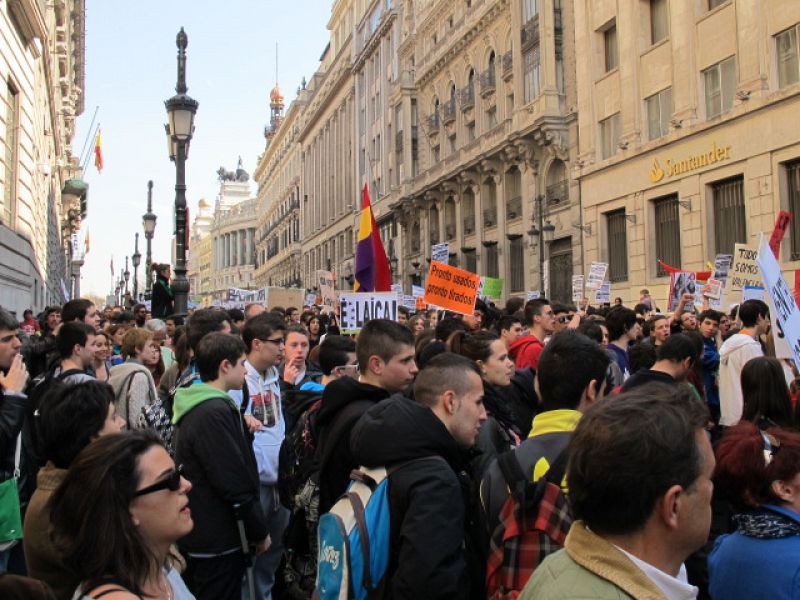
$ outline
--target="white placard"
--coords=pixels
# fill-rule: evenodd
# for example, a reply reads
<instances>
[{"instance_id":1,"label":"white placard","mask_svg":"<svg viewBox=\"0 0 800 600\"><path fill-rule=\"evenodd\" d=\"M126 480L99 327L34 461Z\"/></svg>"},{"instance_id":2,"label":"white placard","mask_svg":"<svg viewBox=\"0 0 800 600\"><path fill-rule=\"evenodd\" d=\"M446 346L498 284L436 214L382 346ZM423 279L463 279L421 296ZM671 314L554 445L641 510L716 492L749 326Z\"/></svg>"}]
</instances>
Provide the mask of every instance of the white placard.
<instances>
[{"instance_id":1,"label":"white placard","mask_svg":"<svg viewBox=\"0 0 800 600\"><path fill-rule=\"evenodd\" d=\"M419 297L423 297L425 293L425 291L424 287L416 285L412 285L412 296L416 298Z\"/></svg>"},{"instance_id":2,"label":"white placard","mask_svg":"<svg viewBox=\"0 0 800 600\"><path fill-rule=\"evenodd\" d=\"M585 283L585 287L588 289L598 290L604 283L608 267L608 263L600 262L592 262L591 264L590 271Z\"/></svg>"},{"instance_id":3,"label":"white placard","mask_svg":"<svg viewBox=\"0 0 800 600\"><path fill-rule=\"evenodd\" d=\"M335 308L336 301L335 280L333 273L325 270L317 270L317 277L320 293L322 306L332 310Z\"/></svg>"},{"instance_id":4,"label":"white placard","mask_svg":"<svg viewBox=\"0 0 800 600\"><path fill-rule=\"evenodd\" d=\"M762 278L757 261L758 249L743 244L735 244L735 249L733 257L733 264L726 281L726 291L733 291L740 292L746 285L757 286L763 286Z\"/></svg>"},{"instance_id":5,"label":"white placard","mask_svg":"<svg viewBox=\"0 0 800 600\"><path fill-rule=\"evenodd\" d=\"M600 287L595 293L595 303L600 304L610 304L611 300L611 286L610 282L604 282Z\"/></svg>"},{"instance_id":6,"label":"white placard","mask_svg":"<svg viewBox=\"0 0 800 600\"><path fill-rule=\"evenodd\" d=\"M572 298L573 302L579 302L583 299L584 293L584 279L583 275L573 275L572 280Z\"/></svg>"},{"instance_id":7,"label":"white placard","mask_svg":"<svg viewBox=\"0 0 800 600\"><path fill-rule=\"evenodd\" d=\"M416 310L416 297L411 295L402 295L402 305L412 311L412 312Z\"/></svg>"},{"instance_id":8,"label":"white placard","mask_svg":"<svg viewBox=\"0 0 800 600\"><path fill-rule=\"evenodd\" d=\"M758 300L765 301L765 288L761 286L751 286L749 285L744 287L742 295L742 302L753 299Z\"/></svg>"},{"instance_id":9,"label":"white placard","mask_svg":"<svg viewBox=\"0 0 800 600\"><path fill-rule=\"evenodd\" d=\"M356 333L361 330L365 323L372 319L387 319L396 321L399 302L398 295L393 292L383 292L381 293L343 293L339 296L341 315L340 321L342 333Z\"/></svg>"},{"instance_id":10,"label":"white placard","mask_svg":"<svg viewBox=\"0 0 800 600\"><path fill-rule=\"evenodd\" d=\"M305 305L308 306L312 306L316 304L316 295L313 293L307 293L305 299Z\"/></svg>"},{"instance_id":11,"label":"white placard","mask_svg":"<svg viewBox=\"0 0 800 600\"><path fill-rule=\"evenodd\" d=\"M760 248L756 259L773 305L775 310L775 317L777 325L776 334L783 335L790 349L796 366L800 369L800 312L791 289L783 278L780 267L769 246L766 238L762 236Z\"/></svg>"},{"instance_id":12,"label":"white placard","mask_svg":"<svg viewBox=\"0 0 800 600\"><path fill-rule=\"evenodd\" d=\"M431 250L431 260L439 262L444 264L448 264L449 258L449 244L445 242L446 243L441 243L432 245Z\"/></svg>"},{"instance_id":13,"label":"white placard","mask_svg":"<svg viewBox=\"0 0 800 600\"><path fill-rule=\"evenodd\" d=\"M527 294L526 301L537 299L541 298L541 292L539 291L528 291Z\"/></svg>"}]
</instances>

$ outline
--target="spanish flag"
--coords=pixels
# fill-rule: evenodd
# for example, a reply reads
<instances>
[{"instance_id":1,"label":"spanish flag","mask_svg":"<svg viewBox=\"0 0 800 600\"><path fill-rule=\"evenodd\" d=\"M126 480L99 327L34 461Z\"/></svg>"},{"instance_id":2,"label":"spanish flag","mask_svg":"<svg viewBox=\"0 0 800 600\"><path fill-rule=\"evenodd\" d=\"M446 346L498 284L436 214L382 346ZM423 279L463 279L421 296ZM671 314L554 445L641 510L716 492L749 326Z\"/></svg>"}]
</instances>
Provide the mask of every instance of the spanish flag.
<instances>
[{"instance_id":1,"label":"spanish flag","mask_svg":"<svg viewBox=\"0 0 800 600\"><path fill-rule=\"evenodd\" d=\"M95 166L100 174L102 172L103 164L103 160L101 144L101 132L99 128L98 128L95 141Z\"/></svg>"},{"instance_id":2,"label":"spanish flag","mask_svg":"<svg viewBox=\"0 0 800 600\"><path fill-rule=\"evenodd\" d=\"M386 254L380 236L376 221L371 208L371 203L367 183L363 187L362 197L361 214L355 261L356 265L354 290L366 292L388 292L391 288L391 274Z\"/></svg>"}]
</instances>

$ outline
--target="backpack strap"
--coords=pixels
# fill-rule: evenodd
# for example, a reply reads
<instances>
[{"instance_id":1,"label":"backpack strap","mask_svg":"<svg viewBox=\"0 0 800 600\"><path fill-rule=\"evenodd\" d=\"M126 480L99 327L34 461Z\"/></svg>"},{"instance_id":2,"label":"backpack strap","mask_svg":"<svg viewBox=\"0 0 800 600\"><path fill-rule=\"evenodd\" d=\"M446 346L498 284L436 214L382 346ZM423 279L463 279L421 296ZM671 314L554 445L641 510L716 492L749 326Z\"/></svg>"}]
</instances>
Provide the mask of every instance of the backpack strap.
<instances>
[{"instance_id":1,"label":"backpack strap","mask_svg":"<svg viewBox=\"0 0 800 600\"><path fill-rule=\"evenodd\" d=\"M360 543L359 545L361 550L364 570L363 576L364 584L369 591L373 589L370 562L371 551L369 533L367 527L365 515L365 508L359 494L349 491L346 495L349 500L353 510L356 525L359 531Z\"/></svg>"},{"instance_id":2,"label":"backpack strap","mask_svg":"<svg viewBox=\"0 0 800 600\"><path fill-rule=\"evenodd\" d=\"M241 388L242 396L242 400L239 409L242 417L244 417L249 404L250 395L246 377Z\"/></svg>"},{"instance_id":3,"label":"backpack strap","mask_svg":"<svg viewBox=\"0 0 800 600\"><path fill-rule=\"evenodd\" d=\"M568 463L569 454L568 453L568 448L565 447L552 464L545 475L546 480L550 483L552 483L560 488L565 475Z\"/></svg>"},{"instance_id":4,"label":"backpack strap","mask_svg":"<svg viewBox=\"0 0 800 600\"><path fill-rule=\"evenodd\" d=\"M56 376L56 380L63 380L73 375L82 374L86 374L86 371L79 369L67 369L69 370L63 371Z\"/></svg>"},{"instance_id":5,"label":"backpack strap","mask_svg":"<svg viewBox=\"0 0 800 600\"><path fill-rule=\"evenodd\" d=\"M503 453L498 456L498 465L508 487L512 494L518 496L524 492L524 488L527 483L527 478L514 451L510 450Z\"/></svg>"}]
</instances>

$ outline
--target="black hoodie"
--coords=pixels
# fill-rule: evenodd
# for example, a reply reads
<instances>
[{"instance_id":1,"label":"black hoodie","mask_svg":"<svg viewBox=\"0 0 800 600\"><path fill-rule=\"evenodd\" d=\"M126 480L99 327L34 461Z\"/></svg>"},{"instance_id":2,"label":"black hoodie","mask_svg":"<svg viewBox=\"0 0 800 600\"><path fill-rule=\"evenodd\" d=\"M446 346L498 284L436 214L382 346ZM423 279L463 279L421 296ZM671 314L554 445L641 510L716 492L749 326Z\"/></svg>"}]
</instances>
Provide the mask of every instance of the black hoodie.
<instances>
[{"instance_id":1,"label":"black hoodie","mask_svg":"<svg viewBox=\"0 0 800 600\"><path fill-rule=\"evenodd\" d=\"M369 409L354 427L351 440L353 455L357 464L369 467L388 466L407 463L396 468L389 477L389 497L391 516L391 544L389 565L383 584L385 598L393 600L422 598L432 600L482 598L484 557L475 550L475 539L470 521L474 513L469 496L470 484L464 471L467 458L443 423L429 408L397 394Z\"/></svg>"},{"instance_id":2,"label":"black hoodie","mask_svg":"<svg viewBox=\"0 0 800 600\"><path fill-rule=\"evenodd\" d=\"M320 514L329 511L340 495L345 492L350 480L349 476L351 471L359 466L353 458L350 445L350 434L355 423L368 408L389 396L389 392L382 388L361 382L349 377L343 377L328 384L323 392L321 405L316 420L318 440L317 456L320 470L319 483L320 500L319 507Z\"/></svg>"}]
</instances>

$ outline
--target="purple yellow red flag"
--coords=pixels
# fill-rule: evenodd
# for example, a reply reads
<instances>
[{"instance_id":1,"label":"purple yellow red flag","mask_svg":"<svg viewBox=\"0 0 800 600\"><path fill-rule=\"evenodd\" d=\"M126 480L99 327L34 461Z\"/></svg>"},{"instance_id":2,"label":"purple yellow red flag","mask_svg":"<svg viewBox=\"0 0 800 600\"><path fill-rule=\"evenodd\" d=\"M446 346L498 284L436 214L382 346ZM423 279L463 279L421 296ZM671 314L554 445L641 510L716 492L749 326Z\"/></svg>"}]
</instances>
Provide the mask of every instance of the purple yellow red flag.
<instances>
[{"instance_id":1,"label":"purple yellow red flag","mask_svg":"<svg viewBox=\"0 0 800 600\"><path fill-rule=\"evenodd\" d=\"M372 209L368 188L366 183L363 187L360 223L357 241L355 264L356 262L354 291L373 292L388 292L391 288L391 274L386 254Z\"/></svg>"},{"instance_id":2,"label":"purple yellow red flag","mask_svg":"<svg viewBox=\"0 0 800 600\"><path fill-rule=\"evenodd\" d=\"M101 132L99 128L98 128L95 141L95 165L97 169L101 174L103 165L103 160L101 142Z\"/></svg>"}]
</instances>

